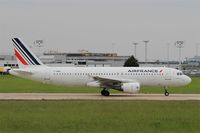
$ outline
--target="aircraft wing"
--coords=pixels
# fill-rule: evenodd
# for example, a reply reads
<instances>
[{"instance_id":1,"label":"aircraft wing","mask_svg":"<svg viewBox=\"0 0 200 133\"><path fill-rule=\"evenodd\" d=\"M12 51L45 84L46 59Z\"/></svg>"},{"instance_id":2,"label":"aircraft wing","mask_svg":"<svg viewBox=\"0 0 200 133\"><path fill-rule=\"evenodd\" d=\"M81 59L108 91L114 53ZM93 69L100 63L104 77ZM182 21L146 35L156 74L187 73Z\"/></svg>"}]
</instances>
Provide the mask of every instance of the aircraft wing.
<instances>
[{"instance_id":1,"label":"aircraft wing","mask_svg":"<svg viewBox=\"0 0 200 133\"><path fill-rule=\"evenodd\" d=\"M94 80L98 82L99 82L102 87L109 87L114 88L122 86L121 85L121 83L131 83L138 82L136 80L126 79L111 78L108 78L96 76L92 78L94 79Z\"/></svg>"}]
</instances>

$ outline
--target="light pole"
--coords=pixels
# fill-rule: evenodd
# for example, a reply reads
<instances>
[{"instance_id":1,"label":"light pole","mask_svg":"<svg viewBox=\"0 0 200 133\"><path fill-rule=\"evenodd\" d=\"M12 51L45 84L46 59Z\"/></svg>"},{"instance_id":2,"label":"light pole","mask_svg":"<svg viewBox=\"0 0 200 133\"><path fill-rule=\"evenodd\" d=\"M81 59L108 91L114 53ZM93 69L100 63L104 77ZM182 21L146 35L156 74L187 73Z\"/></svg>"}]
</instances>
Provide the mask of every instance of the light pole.
<instances>
[{"instance_id":1,"label":"light pole","mask_svg":"<svg viewBox=\"0 0 200 133\"><path fill-rule=\"evenodd\" d=\"M146 40L144 41L145 45L145 63L147 63L147 45L149 41L150 40Z\"/></svg>"},{"instance_id":2,"label":"light pole","mask_svg":"<svg viewBox=\"0 0 200 133\"><path fill-rule=\"evenodd\" d=\"M176 47L179 48L179 70L181 70L181 48L185 47L184 46L183 43L184 45L184 41L176 41L175 44Z\"/></svg>"},{"instance_id":3,"label":"light pole","mask_svg":"<svg viewBox=\"0 0 200 133\"><path fill-rule=\"evenodd\" d=\"M41 52L41 47L43 47L43 42L45 41L41 40L35 40L34 43L36 46L37 47L39 48L39 54L43 54Z\"/></svg>"},{"instance_id":4,"label":"light pole","mask_svg":"<svg viewBox=\"0 0 200 133\"><path fill-rule=\"evenodd\" d=\"M198 51L199 53L199 47L200 43L197 43L196 46L196 56L200 56L199 55Z\"/></svg>"},{"instance_id":5,"label":"light pole","mask_svg":"<svg viewBox=\"0 0 200 133\"><path fill-rule=\"evenodd\" d=\"M170 43L168 43L167 46L167 65L169 68L169 55L170 47Z\"/></svg>"},{"instance_id":6,"label":"light pole","mask_svg":"<svg viewBox=\"0 0 200 133\"><path fill-rule=\"evenodd\" d=\"M114 58L115 54L114 56L115 46L117 44L113 43L112 44L112 61L113 59L112 67L113 67L115 63L114 59L115 61L115 56Z\"/></svg>"},{"instance_id":7,"label":"light pole","mask_svg":"<svg viewBox=\"0 0 200 133\"><path fill-rule=\"evenodd\" d=\"M138 43L133 43L134 47L134 55L136 59L137 53L136 54L137 51L137 47Z\"/></svg>"}]
</instances>

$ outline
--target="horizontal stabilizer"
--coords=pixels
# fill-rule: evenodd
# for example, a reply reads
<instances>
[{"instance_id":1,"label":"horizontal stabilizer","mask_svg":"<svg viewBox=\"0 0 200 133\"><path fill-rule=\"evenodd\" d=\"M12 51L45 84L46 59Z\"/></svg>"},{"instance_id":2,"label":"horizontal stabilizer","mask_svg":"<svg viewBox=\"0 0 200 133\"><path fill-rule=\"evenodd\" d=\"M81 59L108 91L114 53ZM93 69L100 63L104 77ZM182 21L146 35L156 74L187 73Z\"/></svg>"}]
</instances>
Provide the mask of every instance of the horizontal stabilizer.
<instances>
[{"instance_id":1,"label":"horizontal stabilizer","mask_svg":"<svg viewBox=\"0 0 200 133\"><path fill-rule=\"evenodd\" d=\"M13 75L19 75L17 74L24 75L32 75L33 73L25 70L15 69L11 70L8 72Z\"/></svg>"}]
</instances>

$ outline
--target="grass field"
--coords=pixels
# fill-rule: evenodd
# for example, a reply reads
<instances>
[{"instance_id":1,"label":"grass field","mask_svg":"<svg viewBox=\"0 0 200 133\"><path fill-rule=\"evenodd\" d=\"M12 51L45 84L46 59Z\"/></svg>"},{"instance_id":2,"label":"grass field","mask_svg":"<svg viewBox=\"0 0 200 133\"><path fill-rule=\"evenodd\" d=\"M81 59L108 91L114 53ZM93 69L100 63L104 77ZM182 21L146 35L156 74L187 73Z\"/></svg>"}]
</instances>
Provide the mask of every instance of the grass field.
<instances>
[{"instance_id":1,"label":"grass field","mask_svg":"<svg viewBox=\"0 0 200 133\"><path fill-rule=\"evenodd\" d=\"M199 133L200 129L200 101L0 101L0 133L10 133L14 132L23 133L59 133L61 132L78 133L134 133L181 133Z\"/></svg>"},{"instance_id":2,"label":"grass field","mask_svg":"<svg viewBox=\"0 0 200 133\"><path fill-rule=\"evenodd\" d=\"M82 101L70 100L68 101L0 101L0 133L73 133L133 133L161 133L159 132L166 133L199 133L200 129L200 101L119 101ZM101 91L97 88L79 87L67 87L48 85L7 75L8 76L0 76L0 93L5 92L5 93L18 92L16 93L25 92L66 92L77 93L75 92L93 93ZM170 93L200 93L200 78L193 78L193 83L185 87L177 88L171 88ZM163 89L156 87L153 88L149 87L145 87L141 89L141 93L163 93ZM112 91L112 93L116 93L119 91Z\"/></svg>"},{"instance_id":3,"label":"grass field","mask_svg":"<svg viewBox=\"0 0 200 133\"><path fill-rule=\"evenodd\" d=\"M0 76L0 93L8 93L15 92L19 93L24 92L48 92L52 93L54 92L61 93L63 92L68 93L99 93L101 89L97 88L81 87L66 87L60 86L48 85L32 81L16 77L8 75ZM194 77L193 79L192 77L192 82L190 85L182 87L170 88L169 91L171 93L186 93L184 94L193 93L200 94L200 77ZM159 87L142 87L140 93L163 93L163 88ZM121 92L117 91L111 90L111 93L119 93Z\"/></svg>"}]
</instances>

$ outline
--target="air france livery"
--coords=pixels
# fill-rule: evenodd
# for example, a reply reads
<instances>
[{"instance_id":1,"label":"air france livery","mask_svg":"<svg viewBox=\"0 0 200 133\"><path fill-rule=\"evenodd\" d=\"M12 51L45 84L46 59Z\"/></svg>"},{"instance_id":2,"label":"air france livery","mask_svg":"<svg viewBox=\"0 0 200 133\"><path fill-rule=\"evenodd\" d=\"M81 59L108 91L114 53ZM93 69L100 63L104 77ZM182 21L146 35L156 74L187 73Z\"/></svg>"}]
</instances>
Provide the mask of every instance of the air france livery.
<instances>
[{"instance_id":1,"label":"air france livery","mask_svg":"<svg viewBox=\"0 0 200 133\"><path fill-rule=\"evenodd\" d=\"M179 70L163 67L50 67L43 64L33 53L21 40L17 38L13 38L14 51L19 64L19 69L15 69L9 70L10 74L24 78L41 82L48 84L62 85L67 86L84 86L97 87L102 88L101 94L104 96L109 96L110 94L108 90L113 89L121 91L128 93L135 93L139 92L141 86L161 86L164 88L164 92L165 96L169 95L168 91L168 87L183 86L188 84L191 82L191 78L185 75Z\"/></svg>"}]
</instances>

